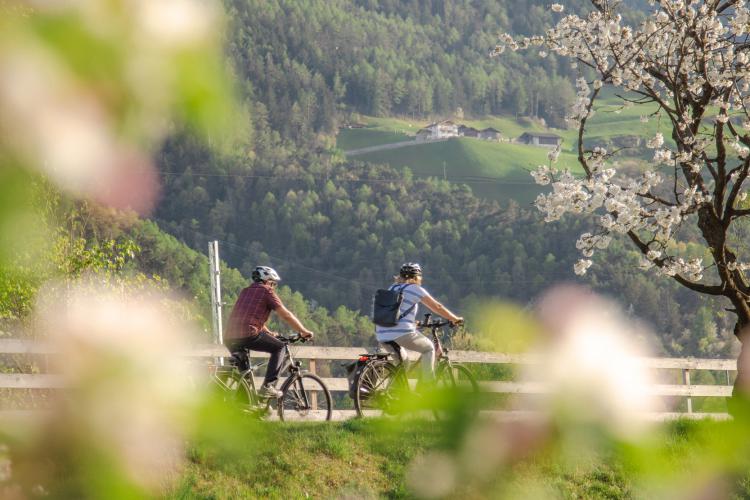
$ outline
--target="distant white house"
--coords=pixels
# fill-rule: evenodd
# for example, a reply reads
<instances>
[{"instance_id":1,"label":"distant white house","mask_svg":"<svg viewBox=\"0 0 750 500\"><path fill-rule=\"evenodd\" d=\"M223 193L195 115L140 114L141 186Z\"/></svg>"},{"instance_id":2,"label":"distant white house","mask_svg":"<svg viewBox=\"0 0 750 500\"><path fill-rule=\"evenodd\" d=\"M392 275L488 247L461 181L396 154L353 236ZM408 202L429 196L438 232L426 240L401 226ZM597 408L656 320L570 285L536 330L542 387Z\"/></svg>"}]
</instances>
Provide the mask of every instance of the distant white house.
<instances>
[{"instance_id":1,"label":"distant white house","mask_svg":"<svg viewBox=\"0 0 750 500\"><path fill-rule=\"evenodd\" d=\"M459 125L449 120L432 123L421 129L416 134L416 141L426 141L456 137L468 137L494 141L498 141L502 138L500 131L490 127L480 130L463 124Z\"/></svg>"},{"instance_id":2,"label":"distant white house","mask_svg":"<svg viewBox=\"0 0 750 500\"><path fill-rule=\"evenodd\" d=\"M432 140L441 139L458 136L458 126L453 122L449 120L437 122L428 125L417 132L416 137L417 140Z\"/></svg>"},{"instance_id":3,"label":"distant white house","mask_svg":"<svg viewBox=\"0 0 750 500\"><path fill-rule=\"evenodd\" d=\"M545 147L556 147L561 144L563 138L555 134L546 133L526 132L517 138L519 143Z\"/></svg>"}]
</instances>

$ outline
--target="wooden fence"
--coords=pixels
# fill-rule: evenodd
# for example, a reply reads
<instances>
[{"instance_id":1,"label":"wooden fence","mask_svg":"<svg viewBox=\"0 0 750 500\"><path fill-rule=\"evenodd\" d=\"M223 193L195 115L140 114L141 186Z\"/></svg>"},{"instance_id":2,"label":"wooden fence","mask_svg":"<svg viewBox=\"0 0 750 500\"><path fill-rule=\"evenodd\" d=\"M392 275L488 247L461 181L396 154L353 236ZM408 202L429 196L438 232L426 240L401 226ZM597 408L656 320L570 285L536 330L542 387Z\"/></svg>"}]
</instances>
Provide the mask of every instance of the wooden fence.
<instances>
[{"instance_id":1,"label":"wooden fence","mask_svg":"<svg viewBox=\"0 0 750 500\"><path fill-rule=\"evenodd\" d=\"M694 398L725 398L731 396L732 390L731 384L736 370L736 361L724 359L670 358L642 358L644 367L662 372L662 380L677 380L681 383L663 383L652 386L652 395L671 398L677 410L653 415L654 418L667 419L682 416L694 418L727 418L724 411L703 412L693 411ZM355 360L360 353L367 352L368 348L354 348L311 346L292 347L296 359L307 360L308 369L321 375L331 392L348 391L347 378L325 376L331 367L324 367L325 363ZM61 377L52 373L0 373L0 389L64 389ZM539 358L532 355L523 355L452 350L450 354L452 360L468 364L536 365L540 363ZM547 393L549 389L541 383L491 380L480 380L481 390L492 393L532 396ZM0 355L33 355L42 357L42 367L46 357L56 354L48 344L18 339L0 339ZM200 345L174 354L204 360L229 356L224 346L211 345ZM712 372L713 384L695 384L690 380L695 380L702 371ZM253 357L268 357L263 353L253 353ZM352 412L336 412L342 416L347 416Z\"/></svg>"}]
</instances>

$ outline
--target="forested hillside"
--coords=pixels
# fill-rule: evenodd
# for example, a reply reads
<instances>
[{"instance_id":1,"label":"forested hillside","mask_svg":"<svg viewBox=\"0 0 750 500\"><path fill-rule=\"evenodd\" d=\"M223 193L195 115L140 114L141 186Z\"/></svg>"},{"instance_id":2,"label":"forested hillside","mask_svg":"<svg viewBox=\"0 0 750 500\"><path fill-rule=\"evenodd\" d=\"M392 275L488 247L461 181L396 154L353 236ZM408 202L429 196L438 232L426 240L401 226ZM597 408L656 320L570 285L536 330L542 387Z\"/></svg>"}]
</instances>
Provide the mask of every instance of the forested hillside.
<instances>
[{"instance_id":1,"label":"forested hillside","mask_svg":"<svg viewBox=\"0 0 750 500\"><path fill-rule=\"evenodd\" d=\"M369 0L352 1L334 0L264 2L257 0L232 0L227 2L232 24L230 51L251 95L265 106L272 126L287 137L309 140L314 133L332 133L345 116L340 110L354 111L377 116L401 114L421 117L432 114L453 114L459 107L466 113L486 114L503 112L538 115L559 126L563 124L564 108L574 97L571 69L558 63L557 59L514 55L500 63L488 57L499 32L540 33L553 21L548 1L535 0L525 3L526 9L518 9L515 2L487 0L381 2Z\"/></svg>"},{"instance_id":2,"label":"forested hillside","mask_svg":"<svg viewBox=\"0 0 750 500\"><path fill-rule=\"evenodd\" d=\"M576 255L574 240L581 222L568 221L544 226L535 210L478 199L469 187L434 179L416 179L407 171L344 159L330 145L329 134L353 111L381 114L397 113L421 115L464 108L467 112L490 113L501 111L538 112L553 121L552 103L565 103L556 92L569 87L570 68L559 67L555 59L511 57L501 63L486 56L498 30L520 33L538 32L551 22L547 2L530 2L520 14L515 2L382 2L368 1L258 2L254 0L227 1L232 27L227 42L252 114L252 135L245 150L216 156L184 133L176 133L164 147L159 161L163 179L163 196L155 216L159 226L202 253L208 240L219 239L223 258L248 277L253 266L266 263L279 269L286 285L333 311L340 306L367 312L374 288L384 285L403 261L416 260L426 266L426 286L449 305L463 310L473 299L492 297L527 304L553 283L577 280L571 269ZM667 353L712 355L729 350L731 336L721 318L712 312L720 308L665 281L651 282L631 266L618 265L637 257L620 248L585 278L585 282L621 300L634 314L653 322ZM539 85L556 91L547 98Z\"/></svg>"},{"instance_id":3,"label":"forested hillside","mask_svg":"<svg viewBox=\"0 0 750 500\"><path fill-rule=\"evenodd\" d=\"M164 228L194 248L203 249L209 239L219 238L224 259L247 275L257 263L270 264L280 270L286 284L332 310L342 305L367 312L374 289L387 283L403 261L420 261L426 269L426 286L449 304L462 306L479 297L494 297L527 304L553 283L577 280L571 269L576 257L574 240L581 223L570 221L545 226L535 212L513 205L503 206L474 197L469 188L434 179L416 180L389 167L337 160L314 155L299 157L281 155L283 147L273 148L275 157L243 159L212 158L208 152L187 148L188 140L177 139L164 150L162 161L166 195L158 213ZM707 355L727 347L718 337L725 333L710 312L716 307L666 280L653 282L624 262L638 259L621 248L611 255L608 263L591 271L584 281L621 299L634 313L653 322L669 352L702 352Z\"/></svg>"}]
</instances>

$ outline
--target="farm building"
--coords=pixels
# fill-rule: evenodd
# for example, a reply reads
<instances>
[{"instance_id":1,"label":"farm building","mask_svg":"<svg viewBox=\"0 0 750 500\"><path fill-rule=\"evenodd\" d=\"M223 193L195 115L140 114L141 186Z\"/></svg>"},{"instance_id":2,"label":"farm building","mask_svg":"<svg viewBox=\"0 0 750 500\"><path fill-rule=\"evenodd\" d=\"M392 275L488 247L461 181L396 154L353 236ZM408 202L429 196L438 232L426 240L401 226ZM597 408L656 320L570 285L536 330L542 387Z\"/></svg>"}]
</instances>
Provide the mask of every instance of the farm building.
<instances>
[{"instance_id":1,"label":"farm building","mask_svg":"<svg viewBox=\"0 0 750 500\"><path fill-rule=\"evenodd\" d=\"M517 138L519 143L545 147L556 147L561 144L563 138L555 134L530 132L526 132Z\"/></svg>"}]
</instances>

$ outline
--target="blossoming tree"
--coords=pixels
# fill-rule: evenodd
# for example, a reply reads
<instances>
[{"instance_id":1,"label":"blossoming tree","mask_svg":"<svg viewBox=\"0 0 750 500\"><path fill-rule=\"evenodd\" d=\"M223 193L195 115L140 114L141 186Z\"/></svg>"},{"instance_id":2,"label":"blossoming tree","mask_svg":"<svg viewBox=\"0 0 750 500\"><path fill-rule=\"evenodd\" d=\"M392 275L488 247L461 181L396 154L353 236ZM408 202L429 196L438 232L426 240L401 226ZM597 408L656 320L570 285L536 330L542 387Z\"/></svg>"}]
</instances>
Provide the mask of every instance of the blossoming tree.
<instances>
[{"instance_id":1,"label":"blossoming tree","mask_svg":"<svg viewBox=\"0 0 750 500\"><path fill-rule=\"evenodd\" d=\"M566 15L543 36L518 39L503 34L493 54L537 46L543 56L547 50L570 59L582 72L577 82L578 96L569 118L578 128L578 160L585 174L580 177L554 167L559 151L550 152L550 166L539 166L532 174L539 185L551 184L551 193L539 195L535 204L549 222L568 214L595 214L595 229L580 236L576 244L583 256L575 266L575 272L583 275L592 264L591 255L607 248L613 236L625 235L641 253L641 267L671 278L695 292L728 298L737 317L735 332L741 339L750 328L750 256L742 235L750 212L746 182L750 169L750 11L743 0L649 0L653 10L638 27L626 26L617 10L618 1L592 0L593 10L585 17ZM586 148L587 124L604 87L612 87L624 106L644 105L650 108L643 121L658 115L667 138L659 131L646 145L655 151L652 159L638 175L627 174L613 161L618 152ZM750 340L743 342L736 391L750 375L741 365L746 353L750 357ZM703 256L690 258L683 253L688 241L695 244L697 238L704 249ZM563 12L562 5L552 4L552 11Z\"/></svg>"}]
</instances>

